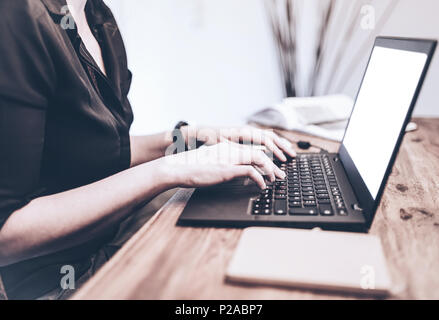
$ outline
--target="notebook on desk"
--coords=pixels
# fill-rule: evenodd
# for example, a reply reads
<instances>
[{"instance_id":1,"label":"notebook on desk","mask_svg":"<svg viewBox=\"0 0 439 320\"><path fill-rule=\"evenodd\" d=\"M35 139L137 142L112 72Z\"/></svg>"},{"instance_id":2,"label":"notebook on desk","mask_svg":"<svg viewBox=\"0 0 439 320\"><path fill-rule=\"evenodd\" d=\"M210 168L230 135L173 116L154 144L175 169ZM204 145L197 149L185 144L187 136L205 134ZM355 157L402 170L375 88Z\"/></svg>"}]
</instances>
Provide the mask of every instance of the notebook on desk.
<instances>
[{"instance_id":1,"label":"notebook on desk","mask_svg":"<svg viewBox=\"0 0 439 320\"><path fill-rule=\"evenodd\" d=\"M286 229L270 228L249 228L244 231L226 272L226 279L230 282L283 286L306 289L315 289L380 296L388 295L391 289L391 282L379 237L364 234Z\"/></svg>"}]
</instances>

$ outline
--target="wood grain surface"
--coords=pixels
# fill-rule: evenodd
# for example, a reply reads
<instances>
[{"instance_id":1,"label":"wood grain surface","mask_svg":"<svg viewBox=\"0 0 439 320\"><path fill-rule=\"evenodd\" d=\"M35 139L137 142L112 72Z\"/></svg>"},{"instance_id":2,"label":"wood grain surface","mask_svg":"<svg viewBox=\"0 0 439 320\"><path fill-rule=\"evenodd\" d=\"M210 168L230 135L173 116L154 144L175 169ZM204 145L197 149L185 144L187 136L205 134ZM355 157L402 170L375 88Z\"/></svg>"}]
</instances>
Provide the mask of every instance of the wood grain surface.
<instances>
[{"instance_id":1,"label":"wood grain surface","mask_svg":"<svg viewBox=\"0 0 439 320\"><path fill-rule=\"evenodd\" d=\"M72 299L334 299L361 298L353 295L344 295L264 286L236 285L224 282L225 271L243 230L234 229L192 228L176 227L176 221L194 190L181 190L163 207L156 214ZM371 231L381 238L394 285L394 292L391 298L426 299L439 299L439 150L439 119L415 119L420 127L418 131L406 134L402 147ZM314 144L322 146L331 151L337 150L337 144L320 139L312 139ZM288 137L310 139L303 135L281 132Z\"/></svg>"}]
</instances>

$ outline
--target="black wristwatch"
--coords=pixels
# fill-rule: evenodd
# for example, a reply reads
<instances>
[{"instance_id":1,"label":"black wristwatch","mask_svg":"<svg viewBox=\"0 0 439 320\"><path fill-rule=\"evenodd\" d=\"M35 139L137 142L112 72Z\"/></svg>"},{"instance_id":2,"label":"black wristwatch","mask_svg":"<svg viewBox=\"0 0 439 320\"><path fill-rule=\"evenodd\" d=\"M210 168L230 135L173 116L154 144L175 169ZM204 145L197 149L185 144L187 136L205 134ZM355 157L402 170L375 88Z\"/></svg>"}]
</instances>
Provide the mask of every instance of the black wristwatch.
<instances>
[{"instance_id":1,"label":"black wristwatch","mask_svg":"<svg viewBox=\"0 0 439 320\"><path fill-rule=\"evenodd\" d=\"M194 141L190 140L186 142L183 135L181 131L181 128L189 125L188 123L184 121L180 121L175 127L172 134L173 134L173 143L176 144L178 140L179 141L184 141L184 151L189 151L195 147L195 149L197 149L205 144L205 142L197 139ZM180 146L176 145L175 148L175 153L183 152L183 150L182 150L178 148Z\"/></svg>"},{"instance_id":2,"label":"black wristwatch","mask_svg":"<svg viewBox=\"0 0 439 320\"><path fill-rule=\"evenodd\" d=\"M188 123L184 121L180 121L175 127L174 129L179 130L183 127L188 126L190 125Z\"/></svg>"},{"instance_id":3,"label":"black wristwatch","mask_svg":"<svg viewBox=\"0 0 439 320\"><path fill-rule=\"evenodd\" d=\"M181 128L190 125L186 122L182 121L180 121L175 127L172 133L173 137L173 141L174 145L179 141L184 141L184 150L182 150L178 148L180 146L176 145L175 147L175 151L174 154L187 151L189 150L187 142L186 142L182 133Z\"/></svg>"}]
</instances>

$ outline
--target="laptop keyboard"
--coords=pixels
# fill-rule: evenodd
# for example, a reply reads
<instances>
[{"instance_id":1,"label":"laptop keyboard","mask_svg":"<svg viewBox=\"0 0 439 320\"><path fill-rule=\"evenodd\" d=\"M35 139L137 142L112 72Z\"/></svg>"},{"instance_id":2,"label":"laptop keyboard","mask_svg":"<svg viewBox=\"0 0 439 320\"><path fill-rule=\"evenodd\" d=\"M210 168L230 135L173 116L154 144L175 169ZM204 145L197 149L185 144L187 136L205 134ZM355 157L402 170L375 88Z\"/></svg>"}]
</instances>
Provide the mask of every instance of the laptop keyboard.
<instances>
[{"instance_id":1,"label":"laptop keyboard","mask_svg":"<svg viewBox=\"0 0 439 320\"><path fill-rule=\"evenodd\" d=\"M268 184L266 189L261 192L260 196L253 200L252 207L252 215L272 215L325 216L341 215L346 216L347 212L343 198L328 155L324 154L300 155L286 163L279 164L279 167L286 173L287 177L285 180L277 180L273 184Z\"/></svg>"}]
</instances>

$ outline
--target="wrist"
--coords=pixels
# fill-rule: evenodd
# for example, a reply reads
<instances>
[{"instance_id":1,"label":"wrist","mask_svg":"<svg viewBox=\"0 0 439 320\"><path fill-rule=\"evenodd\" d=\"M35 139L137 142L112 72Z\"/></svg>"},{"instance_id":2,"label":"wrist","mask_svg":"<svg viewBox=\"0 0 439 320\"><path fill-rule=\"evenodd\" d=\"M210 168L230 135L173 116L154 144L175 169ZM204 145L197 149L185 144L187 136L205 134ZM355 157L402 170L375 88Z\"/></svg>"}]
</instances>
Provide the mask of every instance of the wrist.
<instances>
[{"instance_id":1,"label":"wrist","mask_svg":"<svg viewBox=\"0 0 439 320\"><path fill-rule=\"evenodd\" d=\"M165 137L164 154L165 156L183 152L196 149L198 147L197 142L197 128L193 126L185 125L172 130L165 133Z\"/></svg>"},{"instance_id":2,"label":"wrist","mask_svg":"<svg viewBox=\"0 0 439 320\"><path fill-rule=\"evenodd\" d=\"M179 129L181 132L184 139L184 142L187 144L185 145L189 145L191 141L195 141L197 137L197 128L193 126L187 125L188 126L183 126Z\"/></svg>"},{"instance_id":3,"label":"wrist","mask_svg":"<svg viewBox=\"0 0 439 320\"><path fill-rule=\"evenodd\" d=\"M184 139L185 143L189 150L194 150L206 144L214 144L219 142L219 137L215 129L211 128L203 127L189 126L189 125L181 128L180 130Z\"/></svg>"},{"instance_id":4,"label":"wrist","mask_svg":"<svg viewBox=\"0 0 439 320\"><path fill-rule=\"evenodd\" d=\"M172 161L175 157L174 155L169 155L154 161L154 168L155 176L160 185L167 189L172 189L183 185L184 178L178 168L177 164Z\"/></svg>"}]
</instances>

